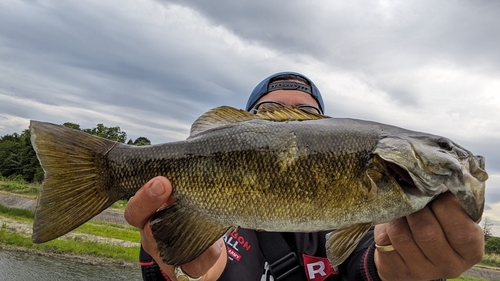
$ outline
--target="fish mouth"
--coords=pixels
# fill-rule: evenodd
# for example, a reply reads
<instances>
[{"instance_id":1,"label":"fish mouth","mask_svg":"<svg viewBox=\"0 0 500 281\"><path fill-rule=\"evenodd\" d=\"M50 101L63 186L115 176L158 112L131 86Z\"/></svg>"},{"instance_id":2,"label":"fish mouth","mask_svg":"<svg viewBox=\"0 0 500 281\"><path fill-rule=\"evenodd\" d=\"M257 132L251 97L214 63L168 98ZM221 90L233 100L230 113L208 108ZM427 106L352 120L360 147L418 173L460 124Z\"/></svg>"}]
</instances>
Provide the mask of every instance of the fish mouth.
<instances>
[{"instance_id":1,"label":"fish mouth","mask_svg":"<svg viewBox=\"0 0 500 281\"><path fill-rule=\"evenodd\" d=\"M406 194L418 196L423 194L417 186L410 175L408 171L396 164L388 161L384 161L384 165L389 176L393 178Z\"/></svg>"}]
</instances>

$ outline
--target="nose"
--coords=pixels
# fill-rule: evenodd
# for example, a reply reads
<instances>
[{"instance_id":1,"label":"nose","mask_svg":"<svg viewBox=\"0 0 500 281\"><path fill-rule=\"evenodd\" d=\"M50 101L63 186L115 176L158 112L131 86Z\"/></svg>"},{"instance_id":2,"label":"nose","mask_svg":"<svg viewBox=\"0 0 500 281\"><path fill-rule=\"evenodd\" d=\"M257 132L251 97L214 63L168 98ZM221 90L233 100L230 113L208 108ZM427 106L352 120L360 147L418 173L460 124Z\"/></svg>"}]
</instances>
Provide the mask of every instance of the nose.
<instances>
[{"instance_id":1,"label":"nose","mask_svg":"<svg viewBox=\"0 0 500 281\"><path fill-rule=\"evenodd\" d=\"M469 162L471 164L470 167L471 174L478 180L483 182L487 180L488 179L488 175L485 170L485 158L482 156L474 156L473 159L473 163Z\"/></svg>"},{"instance_id":2,"label":"nose","mask_svg":"<svg viewBox=\"0 0 500 281\"><path fill-rule=\"evenodd\" d=\"M476 163L480 168L484 170L485 168L485 158L483 156L477 155L478 156L474 156L474 159Z\"/></svg>"}]
</instances>

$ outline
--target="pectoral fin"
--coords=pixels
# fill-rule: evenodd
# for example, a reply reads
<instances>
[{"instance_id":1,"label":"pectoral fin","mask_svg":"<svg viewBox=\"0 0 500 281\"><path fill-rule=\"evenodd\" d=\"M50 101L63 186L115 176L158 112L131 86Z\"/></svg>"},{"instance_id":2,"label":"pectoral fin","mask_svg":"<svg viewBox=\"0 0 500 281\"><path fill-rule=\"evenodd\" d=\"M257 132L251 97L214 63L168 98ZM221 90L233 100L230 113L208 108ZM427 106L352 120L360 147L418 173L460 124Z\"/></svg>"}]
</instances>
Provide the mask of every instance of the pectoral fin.
<instances>
[{"instance_id":1,"label":"pectoral fin","mask_svg":"<svg viewBox=\"0 0 500 281\"><path fill-rule=\"evenodd\" d=\"M374 172L375 171L369 170L365 173L365 175L364 179L366 190L366 196L367 200L372 200L376 198L378 189L376 184L373 179L375 177L379 175Z\"/></svg>"},{"instance_id":2,"label":"pectoral fin","mask_svg":"<svg viewBox=\"0 0 500 281\"><path fill-rule=\"evenodd\" d=\"M348 256L352 253L362 238L368 231L373 224L369 223L367 224L360 224L345 228L333 231L327 234L326 249L327 256L332 266L337 266L344 262Z\"/></svg>"},{"instance_id":3,"label":"pectoral fin","mask_svg":"<svg viewBox=\"0 0 500 281\"><path fill-rule=\"evenodd\" d=\"M226 233L230 232L235 228L221 225L205 219L195 211L183 206L179 203L175 202L164 209L156 213L151 222L152 233L157 242L158 250L163 261L170 265L178 266L191 261L198 257L210 247L216 241Z\"/></svg>"}]
</instances>

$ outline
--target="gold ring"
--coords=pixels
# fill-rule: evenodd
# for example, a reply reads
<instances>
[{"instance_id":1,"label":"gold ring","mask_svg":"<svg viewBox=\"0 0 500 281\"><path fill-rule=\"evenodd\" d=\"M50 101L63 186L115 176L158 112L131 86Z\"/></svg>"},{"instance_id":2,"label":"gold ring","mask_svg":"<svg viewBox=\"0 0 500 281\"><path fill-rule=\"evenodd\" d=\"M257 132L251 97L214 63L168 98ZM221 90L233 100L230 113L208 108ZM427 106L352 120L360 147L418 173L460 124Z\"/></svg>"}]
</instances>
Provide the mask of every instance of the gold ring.
<instances>
[{"instance_id":1,"label":"gold ring","mask_svg":"<svg viewBox=\"0 0 500 281\"><path fill-rule=\"evenodd\" d=\"M390 252L395 250L395 249L392 244L387 245L383 245L383 246L375 244L375 246L378 251L383 253L384 252Z\"/></svg>"}]
</instances>

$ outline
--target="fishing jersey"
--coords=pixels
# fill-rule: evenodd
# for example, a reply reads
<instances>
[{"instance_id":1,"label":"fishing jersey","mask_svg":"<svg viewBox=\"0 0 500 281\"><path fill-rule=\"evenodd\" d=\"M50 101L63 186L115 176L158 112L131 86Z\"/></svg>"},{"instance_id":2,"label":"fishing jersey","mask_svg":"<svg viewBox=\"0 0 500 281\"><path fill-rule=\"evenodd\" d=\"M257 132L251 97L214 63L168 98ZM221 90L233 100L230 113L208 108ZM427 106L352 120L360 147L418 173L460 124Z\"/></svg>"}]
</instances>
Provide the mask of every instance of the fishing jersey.
<instances>
[{"instance_id":1,"label":"fishing jersey","mask_svg":"<svg viewBox=\"0 0 500 281\"><path fill-rule=\"evenodd\" d=\"M325 241L327 232L303 233L283 233L291 249L296 255L305 276L303 281L326 281L349 280L379 280L373 260L374 246L372 229L363 239L350 257L339 267L332 267L326 256ZM227 255L227 264L218 281L232 281L236 280L247 281L274 281L275 277L271 273L270 267L263 254L258 241L258 233L254 230L240 228L223 237L226 245ZM169 280L154 261L141 247L140 263L144 281Z\"/></svg>"},{"instance_id":2,"label":"fishing jersey","mask_svg":"<svg viewBox=\"0 0 500 281\"><path fill-rule=\"evenodd\" d=\"M269 263L266 261L259 244L256 231L247 229L239 229L224 237L228 254L228 260L224 271L219 280L271 281L275 280L271 273ZM329 281L340 280L339 271L337 267L331 267L330 263L326 257L325 242L325 234L328 232L318 232L316 233L285 233L288 244L295 253L308 281ZM237 276L245 277L237 280Z\"/></svg>"}]
</instances>

